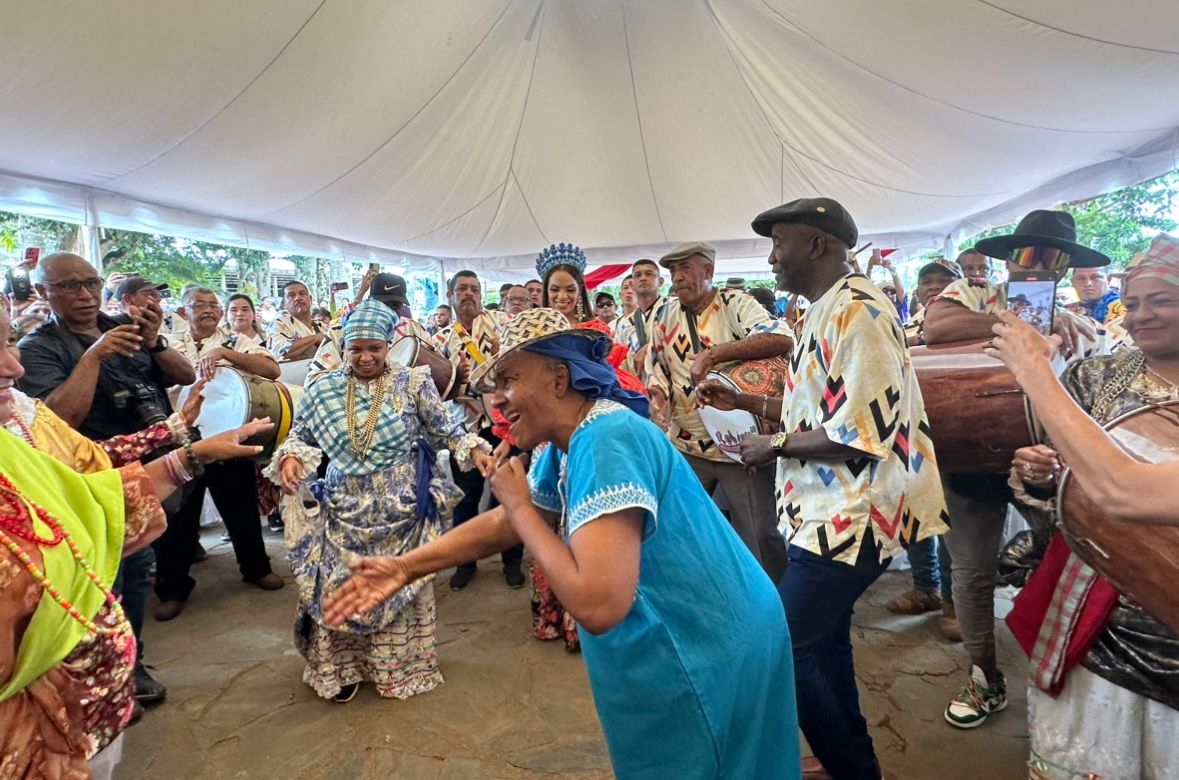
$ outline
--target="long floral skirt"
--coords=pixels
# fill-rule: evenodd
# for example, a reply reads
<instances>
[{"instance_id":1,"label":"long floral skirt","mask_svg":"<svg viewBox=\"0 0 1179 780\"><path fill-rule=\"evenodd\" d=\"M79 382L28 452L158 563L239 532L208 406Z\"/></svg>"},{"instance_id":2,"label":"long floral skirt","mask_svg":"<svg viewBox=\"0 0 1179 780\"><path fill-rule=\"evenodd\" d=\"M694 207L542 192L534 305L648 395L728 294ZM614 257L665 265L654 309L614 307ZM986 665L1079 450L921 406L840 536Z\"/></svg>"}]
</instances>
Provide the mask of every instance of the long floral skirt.
<instances>
[{"instance_id":1,"label":"long floral skirt","mask_svg":"<svg viewBox=\"0 0 1179 780\"><path fill-rule=\"evenodd\" d=\"M541 571L535 564L530 569L530 596L533 626L533 632L537 639L544 641L563 639L567 651L576 652L581 648L575 622L553 593Z\"/></svg>"},{"instance_id":2,"label":"long floral skirt","mask_svg":"<svg viewBox=\"0 0 1179 780\"><path fill-rule=\"evenodd\" d=\"M326 627L304 614L299 618L305 625L296 627L297 647L308 663L302 679L322 697L331 698L344 686L364 681L372 682L381 696L402 699L431 690L444 681L438 666L435 636L436 616L433 583L427 583L413 600L406 605L387 626L378 632L363 634L339 632Z\"/></svg>"}]
</instances>

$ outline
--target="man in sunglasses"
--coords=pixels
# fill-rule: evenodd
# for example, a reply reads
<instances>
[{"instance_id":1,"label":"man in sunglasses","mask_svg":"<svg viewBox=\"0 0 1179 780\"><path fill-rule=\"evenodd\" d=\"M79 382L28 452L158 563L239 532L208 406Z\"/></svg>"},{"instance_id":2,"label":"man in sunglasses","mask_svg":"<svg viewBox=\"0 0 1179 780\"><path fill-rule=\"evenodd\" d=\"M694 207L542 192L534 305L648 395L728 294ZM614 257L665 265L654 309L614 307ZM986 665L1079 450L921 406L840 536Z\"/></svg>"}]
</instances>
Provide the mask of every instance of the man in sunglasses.
<instances>
[{"instance_id":1,"label":"man in sunglasses","mask_svg":"<svg viewBox=\"0 0 1179 780\"><path fill-rule=\"evenodd\" d=\"M979 241L974 250L980 254L1005 260L1009 272L1046 271L1062 274L1069 268L1094 267L1108 264L1109 260L1100 253L1076 243L1076 230L1072 216L1064 212L1037 210L1024 217L1010 235L993 237ZM969 276L950 285L930 304L925 321L926 344L935 344L989 338L992 326L999 321L996 313L1006 309L1006 284ZM1054 318L1053 331L1061 337L1065 357L1092 354L1098 347L1097 330L1087 319L1059 309Z\"/></svg>"},{"instance_id":2,"label":"man in sunglasses","mask_svg":"<svg viewBox=\"0 0 1179 780\"><path fill-rule=\"evenodd\" d=\"M997 579L997 566L1011 494L1005 475L978 473L944 474L943 484L952 530L943 538L952 560L953 607L972 667L966 686L948 703L943 716L950 725L965 729L973 728L1007 706L1005 679L997 664L994 631L994 590ZM1009 272L1032 271L1050 272L1062 276L1068 268L1091 268L1109 264L1107 256L1077 243L1073 217L1065 212L1033 211L1023 218L1011 234L980 240L974 249L980 254L1005 260ZM927 345L990 338L998 313L1008 308L1007 283L996 284L988 279L967 277L951 283L929 304L924 325ZM1097 353L1101 344L1091 321L1058 307L1053 318L1053 332L1061 336L1064 353L1071 357ZM968 397L962 399L965 414L970 414Z\"/></svg>"}]
</instances>

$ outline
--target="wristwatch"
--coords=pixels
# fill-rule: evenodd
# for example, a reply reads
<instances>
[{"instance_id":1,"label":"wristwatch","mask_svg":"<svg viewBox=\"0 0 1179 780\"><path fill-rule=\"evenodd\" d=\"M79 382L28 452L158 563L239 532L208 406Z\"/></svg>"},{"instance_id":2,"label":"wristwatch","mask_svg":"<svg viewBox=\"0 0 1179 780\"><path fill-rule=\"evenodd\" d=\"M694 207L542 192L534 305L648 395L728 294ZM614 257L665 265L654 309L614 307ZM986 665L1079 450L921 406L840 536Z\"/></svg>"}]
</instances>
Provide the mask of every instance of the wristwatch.
<instances>
[{"instance_id":1,"label":"wristwatch","mask_svg":"<svg viewBox=\"0 0 1179 780\"><path fill-rule=\"evenodd\" d=\"M147 351L152 354L157 354L169 348L169 343L166 337L158 335L156 344L148 349Z\"/></svg>"},{"instance_id":2,"label":"wristwatch","mask_svg":"<svg viewBox=\"0 0 1179 780\"><path fill-rule=\"evenodd\" d=\"M780 456L785 456L785 450L789 438L789 434L784 432L779 432L771 435L770 440L770 447Z\"/></svg>"}]
</instances>

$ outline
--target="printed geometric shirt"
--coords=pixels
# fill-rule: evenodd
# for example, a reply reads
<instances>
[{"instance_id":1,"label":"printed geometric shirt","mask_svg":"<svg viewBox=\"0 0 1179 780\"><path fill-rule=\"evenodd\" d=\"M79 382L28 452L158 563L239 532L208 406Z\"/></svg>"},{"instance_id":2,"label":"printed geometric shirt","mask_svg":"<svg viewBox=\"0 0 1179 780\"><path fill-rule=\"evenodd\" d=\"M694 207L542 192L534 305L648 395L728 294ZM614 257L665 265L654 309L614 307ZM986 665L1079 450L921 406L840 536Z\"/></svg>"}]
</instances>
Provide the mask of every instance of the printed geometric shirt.
<instances>
[{"instance_id":1,"label":"printed geometric shirt","mask_svg":"<svg viewBox=\"0 0 1179 780\"><path fill-rule=\"evenodd\" d=\"M307 325L301 321L294 318L288 313L284 313L275 320L271 328L271 334L268 346L275 359L280 361L285 359L287 353L295 340L322 333L325 329L318 323L313 321L312 326Z\"/></svg>"},{"instance_id":2,"label":"printed geometric shirt","mask_svg":"<svg viewBox=\"0 0 1179 780\"><path fill-rule=\"evenodd\" d=\"M185 331L176 347L195 368L202 358L214 349L220 347L245 354L273 356L262 344L246 335L239 334L223 329L219 329L199 343L190 331ZM223 359L218 362L218 366L232 366L229 361Z\"/></svg>"},{"instance_id":3,"label":"printed geometric shirt","mask_svg":"<svg viewBox=\"0 0 1179 780\"><path fill-rule=\"evenodd\" d=\"M793 351L782 413L783 430L792 433L822 428L830 440L858 450L864 455L844 461L779 458L776 482L779 531L791 533L790 543L829 559L853 565L869 528L881 562L914 542L946 532L946 507L922 397L893 303L865 277L854 273L837 282L806 310Z\"/></svg>"},{"instance_id":4,"label":"printed geometric shirt","mask_svg":"<svg viewBox=\"0 0 1179 780\"><path fill-rule=\"evenodd\" d=\"M455 365L459 365L461 357L465 355L472 370L488 358L498 353L500 341L500 333L508 320L505 314L495 311L483 310L474 318L470 334L457 319L452 324L441 330L434 337L434 342L443 355ZM473 394L461 396L458 400L463 409L467 430L473 434L492 424L486 417L480 397Z\"/></svg>"},{"instance_id":5,"label":"printed geometric shirt","mask_svg":"<svg viewBox=\"0 0 1179 780\"><path fill-rule=\"evenodd\" d=\"M650 308L643 310L637 307L630 317L625 318L630 326L627 330L629 341L625 342L632 352L636 352L650 341L652 330L657 314L668 300L666 296L660 294Z\"/></svg>"},{"instance_id":6,"label":"printed geometric shirt","mask_svg":"<svg viewBox=\"0 0 1179 780\"><path fill-rule=\"evenodd\" d=\"M755 333L764 333L791 336L788 325L772 318L753 297L741 291L719 291L703 313L695 315L683 308L678 298L671 298L651 322L650 344L644 369L648 388L659 388L668 397L670 422L668 432L673 445L683 453L718 462L732 462L712 441L697 411L695 391L690 374L693 356L710 346L737 341Z\"/></svg>"}]
</instances>

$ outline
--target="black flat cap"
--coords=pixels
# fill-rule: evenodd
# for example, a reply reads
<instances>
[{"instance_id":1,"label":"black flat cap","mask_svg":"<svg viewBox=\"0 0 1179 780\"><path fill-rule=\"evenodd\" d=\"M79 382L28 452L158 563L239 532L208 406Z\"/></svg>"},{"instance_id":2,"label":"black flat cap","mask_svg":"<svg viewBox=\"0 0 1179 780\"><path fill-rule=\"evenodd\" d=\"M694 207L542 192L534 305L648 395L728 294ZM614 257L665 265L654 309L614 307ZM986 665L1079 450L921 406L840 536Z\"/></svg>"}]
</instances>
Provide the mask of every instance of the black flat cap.
<instances>
[{"instance_id":1,"label":"black flat cap","mask_svg":"<svg viewBox=\"0 0 1179 780\"><path fill-rule=\"evenodd\" d=\"M752 223L752 229L758 234L766 237L770 236L773 225L777 223L799 223L808 225L828 233L843 241L850 248L854 247L858 238L858 230L852 218L845 208L835 200L828 198L801 198L766 211L757 216Z\"/></svg>"}]
</instances>

